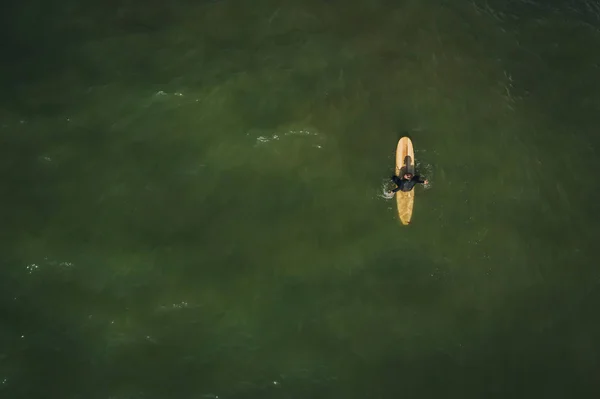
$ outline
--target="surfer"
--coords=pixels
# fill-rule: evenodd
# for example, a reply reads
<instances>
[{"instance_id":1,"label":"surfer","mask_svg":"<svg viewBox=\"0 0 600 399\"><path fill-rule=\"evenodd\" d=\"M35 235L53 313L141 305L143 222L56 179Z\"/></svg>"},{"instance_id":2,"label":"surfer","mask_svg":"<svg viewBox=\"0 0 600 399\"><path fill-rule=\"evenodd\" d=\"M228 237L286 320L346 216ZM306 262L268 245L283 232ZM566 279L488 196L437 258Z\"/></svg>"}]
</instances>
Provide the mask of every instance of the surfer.
<instances>
[{"instance_id":1,"label":"surfer","mask_svg":"<svg viewBox=\"0 0 600 399\"><path fill-rule=\"evenodd\" d=\"M401 178L395 175L390 178L398 187L389 191L390 195L399 191L408 192L412 190L417 183L422 184L428 184L428 180L421 180L420 175L414 175L411 173L405 173Z\"/></svg>"}]
</instances>

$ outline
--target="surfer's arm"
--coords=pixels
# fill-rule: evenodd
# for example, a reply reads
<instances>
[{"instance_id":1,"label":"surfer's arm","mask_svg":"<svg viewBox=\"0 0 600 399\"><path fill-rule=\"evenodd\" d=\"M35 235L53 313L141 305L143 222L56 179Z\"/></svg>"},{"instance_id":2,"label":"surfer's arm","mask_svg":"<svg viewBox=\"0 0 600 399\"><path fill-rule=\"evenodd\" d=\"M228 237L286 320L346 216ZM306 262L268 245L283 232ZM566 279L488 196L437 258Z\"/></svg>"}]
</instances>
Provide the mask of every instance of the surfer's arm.
<instances>
[{"instance_id":1,"label":"surfer's arm","mask_svg":"<svg viewBox=\"0 0 600 399\"><path fill-rule=\"evenodd\" d=\"M390 194L394 193L400 190L400 180L397 175L396 177L394 174L394 176L390 176L392 177L390 178L393 183L397 185L398 186L394 189L389 191Z\"/></svg>"},{"instance_id":2,"label":"surfer's arm","mask_svg":"<svg viewBox=\"0 0 600 399\"><path fill-rule=\"evenodd\" d=\"M412 180L416 182L421 184L425 184L427 183L427 179L423 180L421 179L420 175L415 175Z\"/></svg>"}]
</instances>

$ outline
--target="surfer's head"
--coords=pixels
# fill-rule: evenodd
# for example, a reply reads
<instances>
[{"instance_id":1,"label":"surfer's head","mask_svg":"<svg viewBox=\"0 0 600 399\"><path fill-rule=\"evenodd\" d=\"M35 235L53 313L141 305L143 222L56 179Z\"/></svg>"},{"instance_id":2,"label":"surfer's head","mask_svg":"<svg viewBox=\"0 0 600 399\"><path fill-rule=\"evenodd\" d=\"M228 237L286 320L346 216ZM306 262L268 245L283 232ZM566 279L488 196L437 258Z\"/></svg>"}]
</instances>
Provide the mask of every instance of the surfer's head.
<instances>
[{"instance_id":1,"label":"surfer's head","mask_svg":"<svg viewBox=\"0 0 600 399\"><path fill-rule=\"evenodd\" d=\"M409 180L413 177L413 174L411 173L406 173L402 176L406 179Z\"/></svg>"}]
</instances>

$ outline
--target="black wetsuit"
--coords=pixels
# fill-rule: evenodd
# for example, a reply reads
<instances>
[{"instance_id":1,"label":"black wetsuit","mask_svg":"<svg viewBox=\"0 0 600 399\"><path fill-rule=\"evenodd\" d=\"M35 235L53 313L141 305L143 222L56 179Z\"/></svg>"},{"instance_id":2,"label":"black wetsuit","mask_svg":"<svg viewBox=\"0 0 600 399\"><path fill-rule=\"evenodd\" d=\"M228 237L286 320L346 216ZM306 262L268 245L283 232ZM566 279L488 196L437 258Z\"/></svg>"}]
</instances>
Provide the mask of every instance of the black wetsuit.
<instances>
[{"instance_id":1,"label":"black wetsuit","mask_svg":"<svg viewBox=\"0 0 600 399\"><path fill-rule=\"evenodd\" d=\"M392 190L392 192L402 191L407 192L412 190L417 183L424 183L424 181L420 179L420 175L413 175L413 177L409 180L402 177L396 176L391 177L392 180L398 187Z\"/></svg>"}]
</instances>

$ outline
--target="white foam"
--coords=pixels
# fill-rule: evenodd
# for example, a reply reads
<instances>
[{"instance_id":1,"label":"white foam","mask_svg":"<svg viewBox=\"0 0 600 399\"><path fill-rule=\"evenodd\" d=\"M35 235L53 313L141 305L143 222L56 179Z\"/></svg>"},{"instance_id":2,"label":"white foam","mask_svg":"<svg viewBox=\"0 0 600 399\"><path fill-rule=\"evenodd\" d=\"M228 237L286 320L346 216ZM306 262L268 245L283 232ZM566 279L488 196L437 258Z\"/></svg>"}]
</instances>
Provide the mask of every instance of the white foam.
<instances>
[{"instance_id":1,"label":"white foam","mask_svg":"<svg viewBox=\"0 0 600 399\"><path fill-rule=\"evenodd\" d=\"M153 95L158 96L171 96L169 95L180 97L184 96L184 94L180 92L178 92L168 93L162 90L158 91Z\"/></svg>"},{"instance_id":2,"label":"white foam","mask_svg":"<svg viewBox=\"0 0 600 399\"><path fill-rule=\"evenodd\" d=\"M52 268L53 270L60 269L69 269L75 266L73 263L68 261L59 261L50 259L46 256L43 261L39 263L33 263L26 265L26 270L27 268L29 274L32 274L40 269L40 267L45 268Z\"/></svg>"},{"instance_id":3,"label":"white foam","mask_svg":"<svg viewBox=\"0 0 600 399\"><path fill-rule=\"evenodd\" d=\"M39 265L38 265L34 263L32 264L26 266L26 267L29 272L30 275L32 273L39 268Z\"/></svg>"},{"instance_id":4,"label":"white foam","mask_svg":"<svg viewBox=\"0 0 600 399\"><path fill-rule=\"evenodd\" d=\"M390 193L389 181L386 178L381 184L381 193L377 196L379 197L388 200L394 198L395 194L396 193Z\"/></svg>"},{"instance_id":5,"label":"white foam","mask_svg":"<svg viewBox=\"0 0 600 399\"><path fill-rule=\"evenodd\" d=\"M271 135L261 135L256 138L255 146L262 145L275 141L277 141L289 136L305 136L320 137L319 133L316 131L308 129L293 129L289 130L276 132ZM314 144L311 146L318 149L322 149L322 144ZM251 135L248 132L247 135Z\"/></svg>"}]
</instances>

